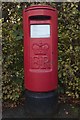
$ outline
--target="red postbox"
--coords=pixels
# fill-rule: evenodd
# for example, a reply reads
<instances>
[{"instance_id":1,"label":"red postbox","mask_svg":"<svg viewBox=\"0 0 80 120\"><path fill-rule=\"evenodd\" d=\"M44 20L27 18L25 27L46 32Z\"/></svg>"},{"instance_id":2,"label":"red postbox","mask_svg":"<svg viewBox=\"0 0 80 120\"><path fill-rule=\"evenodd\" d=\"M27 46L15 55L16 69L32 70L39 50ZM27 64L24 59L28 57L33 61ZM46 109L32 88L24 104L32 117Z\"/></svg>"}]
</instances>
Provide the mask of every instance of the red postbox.
<instances>
[{"instance_id":1,"label":"red postbox","mask_svg":"<svg viewBox=\"0 0 80 120\"><path fill-rule=\"evenodd\" d=\"M25 89L30 90L28 91L39 92L47 92L52 91L57 89L58 83L58 47L57 49L58 43L58 24L57 11L56 9L46 5L47 6L42 5L38 5L36 6L31 6L23 10L23 19L24 37L24 73Z\"/></svg>"}]
</instances>

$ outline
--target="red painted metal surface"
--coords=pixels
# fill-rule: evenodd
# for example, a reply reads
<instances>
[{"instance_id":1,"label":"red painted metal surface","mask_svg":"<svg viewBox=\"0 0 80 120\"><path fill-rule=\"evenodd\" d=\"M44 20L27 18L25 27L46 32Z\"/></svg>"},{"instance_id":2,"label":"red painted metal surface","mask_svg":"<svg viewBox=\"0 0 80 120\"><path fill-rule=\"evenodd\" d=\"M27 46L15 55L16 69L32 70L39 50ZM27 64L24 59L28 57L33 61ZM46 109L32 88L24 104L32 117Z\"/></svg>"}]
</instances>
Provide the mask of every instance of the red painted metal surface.
<instances>
[{"instance_id":1,"label":"red painted metal surface","mask_svg":"<svg viewBox=\"0 0 80 120\"><path fill-rule=\"evenodd\" d=\"M58 83L58 47L57 49L58 43L58 29L57 10L49 6L43 6L40 5L36 6L32 6L23 10L23 22L24 40L24 81L25 89L27 89L31 91L38 92L48 92L57 89ZM50 37L42 38L31 38L30 35L30 25L50 25Z\"/></svg>"}]
</instances>

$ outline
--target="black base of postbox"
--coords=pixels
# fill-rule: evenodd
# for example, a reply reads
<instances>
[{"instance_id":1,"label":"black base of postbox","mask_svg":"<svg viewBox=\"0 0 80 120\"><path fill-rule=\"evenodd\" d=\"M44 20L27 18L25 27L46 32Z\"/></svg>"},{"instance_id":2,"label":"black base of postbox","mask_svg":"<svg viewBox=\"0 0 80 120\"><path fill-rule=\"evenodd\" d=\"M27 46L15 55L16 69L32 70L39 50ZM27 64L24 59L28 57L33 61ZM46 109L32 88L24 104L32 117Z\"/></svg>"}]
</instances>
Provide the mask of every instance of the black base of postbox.
<instances>
[{"instance_id":1,"label":"black base of postbox","mask_svg":"<svg viewBox=\"0 0 80 120\"><path fill-rule=\"evenodd\" d=\"M57 113L58 111L57 112L58 108L58 94L57 90L55 91L44 93L39 93L31 92L27 90L25 92L25 99L26 97L25 102L25 109L26 115L29 114L31 116L39 117L38 116L42 117L40 116L44 117L48 117L53 115Z\"/></svg>"}]
</instances>

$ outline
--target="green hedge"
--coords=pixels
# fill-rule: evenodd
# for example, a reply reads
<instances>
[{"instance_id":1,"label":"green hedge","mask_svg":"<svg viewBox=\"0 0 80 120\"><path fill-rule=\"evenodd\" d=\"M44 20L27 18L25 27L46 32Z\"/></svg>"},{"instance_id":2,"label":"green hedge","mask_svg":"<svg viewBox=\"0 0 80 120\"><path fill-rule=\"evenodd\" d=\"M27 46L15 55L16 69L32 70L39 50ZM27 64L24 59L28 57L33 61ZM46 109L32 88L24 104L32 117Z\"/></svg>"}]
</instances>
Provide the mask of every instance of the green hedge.
<instances>
[{"instance_id":1,"label":"green hedge","mask_svg":"<svg viewBox=\"0 0 80 120\"><path fill-rule=\"evenodd\" d=\"M79 99L80 87L80 73L79 75L80 69L80 45L79 47L80 43L79 37L80 39L79 28L79 18L80 14L78 9L79 3L42 3L44 4L48 4L52 6L52 7L56 7L58 10L58 38L59 36L58 45L58 52L59 50L58 59L58 72L59 88L59 92L60 94L64 94L73 98ZM2 3L2 9L3 13L2 20L3 24L2 25L2 32L3 40L2 44L3 60L3 72L2 70L3 78L3 100L6 101L6 100L17 101L21 95L24 90L24 83L23 60L23 38L22 19L22 11L24 7L27 7L34 3L9 3L5 2L7 3ZM37 4L39 3L35 3L33 4Z\"/></svg>"}]
</instances>

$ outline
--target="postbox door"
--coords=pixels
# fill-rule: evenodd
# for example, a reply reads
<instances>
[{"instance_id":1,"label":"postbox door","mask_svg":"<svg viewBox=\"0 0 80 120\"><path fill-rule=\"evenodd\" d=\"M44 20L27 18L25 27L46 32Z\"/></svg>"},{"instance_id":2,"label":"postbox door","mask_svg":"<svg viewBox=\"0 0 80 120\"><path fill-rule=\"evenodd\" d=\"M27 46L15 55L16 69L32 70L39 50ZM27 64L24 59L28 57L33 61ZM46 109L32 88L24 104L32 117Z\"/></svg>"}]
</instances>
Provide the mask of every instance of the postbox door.
<instances>
[{"instance_id":1,"label":"postbox door","mask_svg":"<svg viewBox=\"0 0 80 120\"><path fill-rule=\"evenodd\" d=\"M30 23L30 71L37 72L43 72L50 71L52 68L52 56L51 52L52 54L51 50L52 52L51 36L51 28L50 21L50 17L46 18L48 19L43 20L43 17L41 16L42 19L39 18L39 20L31 20Z\"/></svg>"}]
</instances>

